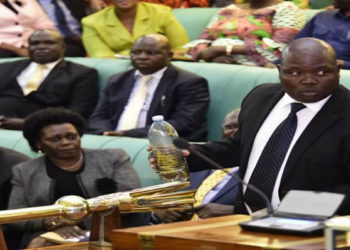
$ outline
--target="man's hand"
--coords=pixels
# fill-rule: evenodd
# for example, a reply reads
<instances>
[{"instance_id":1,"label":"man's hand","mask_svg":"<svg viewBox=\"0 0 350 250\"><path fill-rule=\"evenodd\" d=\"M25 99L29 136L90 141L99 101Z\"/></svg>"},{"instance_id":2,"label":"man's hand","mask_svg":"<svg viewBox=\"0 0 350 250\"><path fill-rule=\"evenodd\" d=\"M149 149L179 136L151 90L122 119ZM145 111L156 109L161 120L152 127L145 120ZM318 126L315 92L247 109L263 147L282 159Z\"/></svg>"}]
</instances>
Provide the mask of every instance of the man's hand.
<instances>
[{"instance_id":1,"label":"man's hand","mask_svg":"<svg viewBox=\"0 0 350 250\"><path fill-rule=\"evenodd\" d=\"M42 223L42 227L46 229L48 231L52 231L60 227L70 225L65 222L57 218L59 217L56 216L52 216L54 217L49 217L43 218Z\"/></svg>"},{"instance_id":2,"label":"man's hand","mask_svg":"<svg viewBox=\"0 0 350 250\"><path fill-rule=\"evenodd\" d=\"M58 228L52 231L57 233L60 235L64 238L66 239L71 238L82 238L86 236L86 231L82 230L77 226L71 225L66 225L68 226L63 226Z\"/></svg>"},{"instance_id":3,"label":"man's hand","mask_svg":"<svg viewBox=\"0 0 350 250\"><path fill-rule=\"evenodd\" d=\"M209 204L199 206L195 208L194 209L195 213L197 213L198 217L203 219L204 218L208 218L220 216L229 215L233 214L233 205L224 205L216 203L207 203Z\"/></svg>"},{"instance_id":4,"label":"man's hand","mask_svg":"<svg viewBox=\"0 0 350 250\"><path fill-rule=\"evenodd\" d=\"M19 48L11 44L7 43L0 43L0 49L7 50L12 52L18 55L19 56L23 57L27 57L29 54L29 50L26 48Z\"/></svg>"},{"instance_id":5,"label":"man's hand","mask_svg":"<svg viewBox=\"0 0 350 250\"><path fill-rule=\"evenodd\" d=\"M159 173L159 168L157 164L156 158L153 156L152 152L152 148L150 145L147 149L148 152L150 152L148 158L151 168L157 173ZM184 157L188 157L190 154L191 153L187 150L182 150L182 153Z\"/></svg>"},{"instance_id":6,"label":"man's hand","mask_svg":"<svg viewBox=\"0 0 350 250\"><path fill-rule=\"evenodd\" d=\"M52 217L48 217L43 219L42 221L42 225L47 231L51 231L55 232L59 234L64 238L81 237L85 236L85 231L80 229L79 227L73 224L69 224L61 220L56 216Z\"/></svg>"},{"instance_id":7,"label":"man's hand","mask_svg":"<svg viewBox=\"0 0 350 250\"><path fill-rule=\"evenodd\" d=\"M159 211L154 213L156 216L164 222L167 223L179 221L188 220L192 217L192 212L191 212L187 210L170 210L166 211Z\"/></svg>"},{"instance_id":8,"label":"man's hand","mask_svg":"<svg viewBox=\"0 0 350 250\"><path fill-rule=\"evenodd\" d=\"M105 131L103 134L103 135L110 136L124 136L124 131Z\"/></svg>"},{"instance_id":9,"label":"man's hand","mask_svg":"<svg viewBox=\"0 0 350 250\"><path fill-rule=\"evenodd\" d=\"M9 118L4 117L0 118L0 128L5 129L18 130L22 130L24 121L24 119L18 118Z\"/></svg>"}]
</instances>

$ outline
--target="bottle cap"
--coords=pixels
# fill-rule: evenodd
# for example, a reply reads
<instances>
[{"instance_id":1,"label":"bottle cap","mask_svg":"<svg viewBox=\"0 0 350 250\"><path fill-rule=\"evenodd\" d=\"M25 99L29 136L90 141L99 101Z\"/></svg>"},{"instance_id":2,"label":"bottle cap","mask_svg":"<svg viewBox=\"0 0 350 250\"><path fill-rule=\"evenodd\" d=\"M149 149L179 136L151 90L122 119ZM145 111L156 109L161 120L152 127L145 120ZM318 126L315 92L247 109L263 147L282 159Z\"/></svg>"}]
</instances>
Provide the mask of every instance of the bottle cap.
<instances>
[{"instance_id":1,"label":"bottle cap","mask_svg":"<svg viewBox=\"0 0 350 250\"><path fill-rule=\"evenodd\" d=\"M158 116L153 116L152 119L154 122L159 121L163 121L164 119L165 118L161 115L156 115Z\"/></svg>"}]
</instances>

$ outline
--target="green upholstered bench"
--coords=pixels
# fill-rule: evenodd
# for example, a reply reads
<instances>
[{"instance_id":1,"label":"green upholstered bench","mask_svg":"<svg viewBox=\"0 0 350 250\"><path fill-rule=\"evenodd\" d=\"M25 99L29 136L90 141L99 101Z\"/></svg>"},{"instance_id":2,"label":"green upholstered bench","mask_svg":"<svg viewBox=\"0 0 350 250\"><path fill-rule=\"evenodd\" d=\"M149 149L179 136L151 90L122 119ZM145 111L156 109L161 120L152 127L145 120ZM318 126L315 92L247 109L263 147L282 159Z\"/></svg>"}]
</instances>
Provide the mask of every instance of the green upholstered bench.
<instances>
[{"instance_id":1,"label":"green upholstered bench","mask_svg":"<svg viewBox=\"0 0 350 250\"><path fill-rule=\"evenodd\" d=\"M207 116L208 124L208 140L216 140L220 138L221 134L220 130L222 121L226 113L239 106L245 95L253 88L259 84L270 82L278 82L278 73L277 69L264 68L258 67L250 67L238 65L231 65L211 63L189 62L176 61L172 63L179 67L198 74L206 78L209 83L210 95L211 99L209 109ZM111 75L125 70L131 68L130 61L121 59L100 59L78 58L70 58L69 60L96 68L99 73L99 79L100 89L104 88L107 80ZM346 70L342 70L341 75L342 77L341 82L350 88L350 71Z\"/></svg>"},{"instance_id":2,"label":"green upholstered bench","mask_svg":"<svg viewBox=\"0 0 350 250\"><path fill-rule=\"evenodd\" d=\"M145 139L132 138L118 137L112 137L92 135L84 135L82 138L82 144L83 148L103 149L112 148L121 148L127 152L130 155L131 161L141 180L141 184L143 187L158 184L161 182L157 174L153 171L149 165L147 158L148 158L148 153L146 149L148 145L148 141ZM15 150L27 155L32 158L40 156L41 154L31 151L30 146L22 135L21 131L4 130L0 130L0 146L1 146Z\"/></svg>"},{"instance_id":3,"label":"green upholstered bench","mask_svg":"<svg viewBox=\"0 0 350 250\"><path fill-rule=\"evenodd\" d=\"M245 96L251 89L260 84L270 82L278 82L278 70L274 69L210 63L180 62L172 62L177 66L201 75L208 80L211 98L209 109L207 116L208 120L208 140L219 140L221 132L220 129L223 118L227 112L239 106ZM148 154L146 150L148 143L147 139L124 138L89 135L84 135L82 141L83 147L90 148L123 148L130 156L133 164L141 179L142 186L146 186L159 183L159 178L150 168L147 158ZM100 90L104 87L108 78L113 74L123 71L131 67L129 60L113 59L69 58L69 60L96 68L99 73L99 78ZM20 131L14 131L0 130L0 146L11 148L21 152L31 157L35 157L38 155L31 151ZM350 89L350 71L346 70L341 70L341 83Z\"/></svg>"}]
</instances>

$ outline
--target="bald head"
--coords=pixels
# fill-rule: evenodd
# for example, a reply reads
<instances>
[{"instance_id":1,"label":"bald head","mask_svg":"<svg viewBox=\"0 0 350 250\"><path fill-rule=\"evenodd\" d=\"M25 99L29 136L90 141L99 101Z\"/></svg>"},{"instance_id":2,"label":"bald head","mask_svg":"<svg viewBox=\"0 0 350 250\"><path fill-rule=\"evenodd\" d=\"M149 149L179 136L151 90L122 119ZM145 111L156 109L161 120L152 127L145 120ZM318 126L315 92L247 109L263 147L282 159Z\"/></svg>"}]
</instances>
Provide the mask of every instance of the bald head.
<instances>
[{"instance_id":1,"label":"bald head","mask_svg":"<svg viewBox=\"0 0 350 250\"><path fill-rule=\"evenodd\" d=\"M170 51L170 44L168 38L163 35L159 34L150 34L143 36L139 38L135 41L134 45L140 44L147 43L150 41L152 41L157 44L160 48L163 48L169 51Z\"/></svg>"},{"instance_id":2,"label":"bald head","mask_svg":"<svg viewBox=\"0 0 350 250\"><path fill-rule=\"evenodd\" d=\"M46 29L42 29L34 32L29 36L29 41L33 38L37 37L38 36L44 36L42 35L50 36L56 40L60 42L64 43L64 40L62 36L59 32L55 30Z\"/></svg>"},{"instance_id":3,"label":"bald head","mask_svg":"<svg viewBox=\"0 0 350 250\"><path fill-rule=\"evenodd\" d=\"M339 85L339 76L340 66L337 62L336 54L333 48L327 43L318 39L310 38L304 38L293 41L283 52L282 57L282 62L279 66L279 75L284 91L297 101L308 103L318 102L319 101L334 93L337 89Z\"/></svg>"},{"instance_id":4,"label":"bald head","mask_svg":"<svg viewBox=\"0 0 350 250\"><path fill-rule=\"evenodd\" d=\"M312 57L316 53L320 53L325 56L331 61L336 64L337 57L336 53L331 45L324 41L319 39L313 38L303 38L292 41L284 50L283 49L281 60L282 65L289 57L293 57L297 55L295 54L300 54L304 57Z\"/></svg>"},{"instance_id":5,"label":"bald head","mask_svg":"<svg viewBox=\"0 0 350 250\"><path fill-rule=\"evenodd\" d=\"M238 119L240 111L240 108L237 108L226 115L223 122L222 127L222 138L228 138L233 136L237 130L238 128Z\"/></svg>"},{"instance_id":6,"label":"bald head","mask_svg":"<svg viewBox=\"0 0 350 250\"><path fill-rule=\"evenodd\" d=\"M169 40L165 36L158 34L150 34L141 37L135 41L130 55L133 66L137 69L143 74L152 74L157 71L169 65L173 54L170 49Z\"/></svg>"}]
</instances>

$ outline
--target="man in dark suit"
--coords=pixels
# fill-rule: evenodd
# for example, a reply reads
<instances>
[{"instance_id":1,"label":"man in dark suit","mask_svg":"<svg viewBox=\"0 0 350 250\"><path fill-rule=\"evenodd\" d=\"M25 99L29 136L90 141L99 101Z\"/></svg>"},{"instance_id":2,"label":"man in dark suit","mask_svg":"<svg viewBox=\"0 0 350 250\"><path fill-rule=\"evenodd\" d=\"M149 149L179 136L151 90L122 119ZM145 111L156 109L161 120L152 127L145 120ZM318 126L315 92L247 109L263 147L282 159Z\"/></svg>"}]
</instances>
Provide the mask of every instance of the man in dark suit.
<instances>
[{"instance_id":1,"label":"man in dark suit","mask_svg":"<svg viewBox=\"0 0 350 250\"><path fill-rule=\"evenodd\" d=\"M346 199L338 210L338 214L350 214L350 118L349 114L350 106L350 92L339 84L339 74L340 66L333 48L325 42L312 38L304 38L293 41L284 51L279 69L281 84L267 84L259 86L252 90L243 101L239 121L239 129L233 138L196 147L199 150L225 167L235 165L240 165L239 173L241 178L255 186L267 185L271 192L266 194L271 201L274 208L278 207L280 201L288 191L293 189L335 192L346 194ZM235 213L244 213L258 211L251 204L260 202L259 196L252 201L245 187L240 187L235 205ZM285 135L279 137L280 142L275 142L275 134L281 130L281 124L290 121L289 117L293 117L295 129L291 142L286 148L285 154L277 159L278 150L285 146ZM191 153L188 159L190 170L200 170L212 167ZM266 157L265 150L270 145L273 140L277 149L269 151L270 160L264 167L262 156ZM302 109L294 112L295 102L302 103ZM273 171L275 175L271 183L266 182ZM280 162L278 168L274 170L275 162ZM258 171L261 178L256 178ZM266 208L266 203L261 205Z\"/></svg>"},{"instance_id":2,"label":"man in dark suit","mask_svg":"<svg viewBox=\"0 0 350 250\"><path fill-rule=\"evenodd\" d=\"M12 167L17 164L19 163L30 159L29 157L23 154L13 150L2 147L0 147L0 166L1 171L0 182L0 210L4 210L7 209L9 195L11 190L11 183L10 183L12 175Z\"/></svg>"},{"instance_id":3,"label":"man in dark suit","mask_svg":"<svg viewBox=\"0 0 350 250\"><path fill-rule=\"evenodd\" d=\"M3 117L0 120L0 127L8 129L21 129L24 117L33 112L46 107L64 107L78 113L86 118L91 114L98 100L98 76L96 70L82 65L66 61L63 58L65 47L62 36L58 32L50 30L40 30L33 33L29 39L29 43L30 59L19 60L0 64L0 113Z\"/></svg>"},{"instance_id":4,"label":"man in dark suit","mask_svg":"<svg viewBox=\"0 0 350 250\"><path fill-rule=\"evenodd\" d=\"M0 167L1 171L0 180L0 210L4 210L8 209L8 201L9 197L12 187L11 183L12 173L12 167L17 164L30 159L29 157L23 154L11 149L0 147ZM6 239L8 249L18 249L18 246L20 238L18 236L19 232L11 230L8 229L7 225L2 225L4 235Z\"/></svg>"},{"instance_id":5,"label":"man in dark suit","mask_svg":"<svg viewBox=\"0 0 350 250\"><path fill-rule=\"evenodd\" d=\"M155 34L142 36L135 42L131 52L131 59L134 69L114 75L110 78L96 109L90 118L89 125L91 133L119 136L146 137L149 127L152 122L152 116L157 115L163 115L166 121L173 125L179 135L193 141L206 140L206 117L209 101L209 94L207 81L204 78L171 65L170 62L172 55L167 38L161 35ZM142 89L146 89L145 93Z\"/></svg>"}]
</instances>

